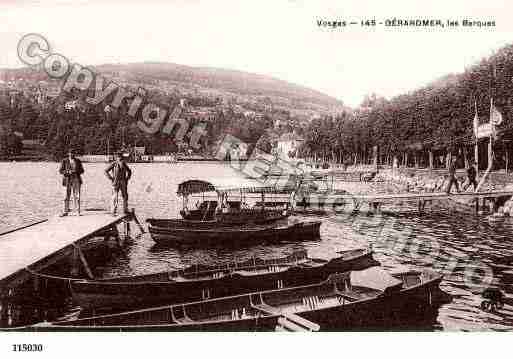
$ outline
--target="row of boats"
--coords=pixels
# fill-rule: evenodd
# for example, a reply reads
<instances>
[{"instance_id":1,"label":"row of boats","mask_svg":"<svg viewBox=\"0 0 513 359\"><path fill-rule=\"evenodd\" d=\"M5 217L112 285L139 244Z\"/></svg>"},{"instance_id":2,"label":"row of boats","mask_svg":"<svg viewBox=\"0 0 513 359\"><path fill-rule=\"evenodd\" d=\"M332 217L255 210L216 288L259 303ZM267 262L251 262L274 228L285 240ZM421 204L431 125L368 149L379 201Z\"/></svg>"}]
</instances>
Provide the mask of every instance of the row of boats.
<instances>
[{"instance_id":1,"label":"row of boats","mask_svg":"<svg viewBox=\"0 0 513 359\"><path fill-rule=\"evenodd\" d=\"M295 331L386 329L414 318L436 315L442 293L438 287L443 277L430 270L414 270L397 273L384 270L374 258L371 249L364 248L332 253L328 258L311 258L304 249L279 258L252 258L215 265L194 265L184 268L149 274L90 279L76 278L65 278L74 301L83 309L78 316L14 329L33 331L97 330L117 331L150 330L189 331L267 331L272 330ZM299 241L320 239L320 221L301 221L290 218L286 200L266 200L266 195L290 195L282 187L279 194L275 186L249 185L243 186L193 180L179 184L178 193L183 203L180 219L148 219L150 234L156 243L167 246L248 245L257 242ZM200 195L201 199L191 211L189 205L194 195ZM256 203L248 207L249 195L258 195ZM56 277L40 273L31 273L37 277L56 279ZM234 191L238 198L233 198Z\"/></svg>"},{"instance_id":2,"label":"row of boats","mask_svg":"<svg viewBox=\"0 0 513 359\"><path fill-rule=\"evenodd\" d=\"M357 249L336 253L332 259L310 258L304 250L281 258L271 259L254 258L240 262L233 262L218 266L193 265L184 269L145 275L86 280L82 279L68 279L73 298L83 309L80 315L76 318L38 324L14 329L25 331L134 331L162 330L171 331L270 331L275 330L294 331L390 329L416 318L423 318L427 315L436 315L442 293L439 288L442 276L430 270L414 270L394 273L385 270L374 260L370 249Z\"/></svg>"}]
</instances>

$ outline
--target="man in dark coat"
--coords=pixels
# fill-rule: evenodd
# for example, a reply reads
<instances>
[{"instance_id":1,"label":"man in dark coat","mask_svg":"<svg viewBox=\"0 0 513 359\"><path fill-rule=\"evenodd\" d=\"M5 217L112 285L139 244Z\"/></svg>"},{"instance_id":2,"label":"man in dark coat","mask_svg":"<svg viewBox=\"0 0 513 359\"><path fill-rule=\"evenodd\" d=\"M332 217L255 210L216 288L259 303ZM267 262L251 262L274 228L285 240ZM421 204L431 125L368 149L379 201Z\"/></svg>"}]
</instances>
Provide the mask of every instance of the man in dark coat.
<instances>
[{"instance_id":1,"label":"man in dark coat","mask_svg":"<svg viewBox=\"0 0 513 359\"><path fill-rule=\"evenodd\" d=\"M106 168L105 173L107 177L112 183L113 188L112 203L111 210L113 215L115 215L117 211L119 194L121 194L123 202L123 210L126 215L128 212L128 190L127 192L128 181L130 180L132 173L130 169L126 163L123 158L123 155L120 151L115 158L117 159Z\"/></svg>"},{"instance_id":2,"label":"man in dark coat","mask_svg":"<svg viewBox=\"0 0 513 359\"><path fill-rule=\"evenodd\" d=\"M73 196L75 210L77 210L77 213L80 217L81 211L81 205L80 200L82 180L81 176L85 172L81 161L74 156L74 152L70 150L67 156L61 163L59 171L62 176L63 174L63 186L66 187L66 194L64 202L64 211L62 216L66 216L70 211L70 200L72 194Z\"/></svg>"},{"instance_id":3,"label":"man in dark coat","mask_svg":"<svg viewBox=\"0 0 513 359\"><path fill-rule=\"evenodd\" d=\"M449 182L447 186L446 192L448 195L451 191L452 185L454 184L458 193L460 192L459 185L458 181L456 177L456 158L453 158L450 163L449 168Z\"/></svg>"},{"instance_id":4,"label":"man in dark coat","mask_svg":"<svg viewBox=\"0 0 513 359\"><path fill-rule=\"evenodd\" d=\"M477 180L476 182L477 172L476 168L478 163L474 162L469 165L469 166L467 170L467 182L464 188L465 191L472 183L473 187L474 191L475 191L478 185Z\"/></svg>"}]
</instances>

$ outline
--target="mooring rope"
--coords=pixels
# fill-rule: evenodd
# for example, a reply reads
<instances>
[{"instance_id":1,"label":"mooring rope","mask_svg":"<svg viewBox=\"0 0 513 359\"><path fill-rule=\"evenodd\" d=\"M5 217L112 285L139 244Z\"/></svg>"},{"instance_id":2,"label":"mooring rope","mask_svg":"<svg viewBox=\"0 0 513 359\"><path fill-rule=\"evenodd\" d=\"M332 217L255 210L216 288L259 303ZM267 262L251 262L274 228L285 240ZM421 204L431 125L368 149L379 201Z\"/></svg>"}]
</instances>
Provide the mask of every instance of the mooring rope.
<instances>
[{"instance_id":1,"label":"mooring rope","mask_svg":"<svg viewBox=\"0 0 513 359\"><path fill-rule=\"evenodd\" d=\"M46 279L50 279L64 281L71 282L75 282L87 280L87 278L77 278L65 277L47 274L41 273L33 270L27 267L24 269L31 274L37 277L40 277Z\"/></svg>"}]
</instances>

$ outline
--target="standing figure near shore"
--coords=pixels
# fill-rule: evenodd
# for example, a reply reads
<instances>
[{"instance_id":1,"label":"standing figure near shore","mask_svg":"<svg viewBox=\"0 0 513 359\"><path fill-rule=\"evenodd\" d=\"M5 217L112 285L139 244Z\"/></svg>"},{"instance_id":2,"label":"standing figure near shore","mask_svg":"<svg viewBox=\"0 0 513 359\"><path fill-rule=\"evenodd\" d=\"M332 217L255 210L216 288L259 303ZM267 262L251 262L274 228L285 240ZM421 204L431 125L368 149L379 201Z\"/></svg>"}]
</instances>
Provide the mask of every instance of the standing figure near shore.
<instances>
[{"instance_id":1,"label":"standing figure near shore","mask_svg":"<svg viewBox=\"0 0 513 359\"><path fill-rule=\"evenodd\" d=\"M474 191L475 191L478 185L477 181L476 180L477 172L476 168L477 164L474 160L470 165L467 170L467 182L463 188L464 192L472 183L473 187Z\"/></svg>"},{"instance_id":2,"label":"standing figure near shore","mask_svg":"<svg viewBox=\"0 0 513 359\"><path fill-rule=\"evenodd\" d=\"M460 192L459 185L458 181L456 177L456 158L453 158L450 163L449 166L449 182L447 186L446 192L448 195L451 191L452 185L455 184L457 192L459 193Z\"/></svg>"},{"instance_id":3,"label":"standing figure near shore","mask_svg":"<svg viewBox=\"0 0 513 359\"><path fill-rule=\"evenodd\" d=\"M81 175L85 172L81 161L77 158L75 158L73 151L69 149L67 158L63 159L59 171L62 176L63 174L63 186L66 187L66 193L64 203L64 211L61 216L67 216L70 211L70 198L73 193L74 207L80 217L81 211L81 200L80 200L82 180Z\"/></svg>"},{"instance_id":4,"label":"standing figure near shore","mask_svg":"<svg viewBox=\"0 0 513 359\"><path fill-rule=\"evenodd\" d=\"M127 186L132 174L131 170L128 166L124 160L122 152L118 152L115 161L108 166L105 171L106 176L112 183L113 188L112 197L111 211L113 215L116 215L118 204L119 197L120 191L123 202L123 210L126 215L128 212L128 195Z\"/></svg>"}]
</instances>

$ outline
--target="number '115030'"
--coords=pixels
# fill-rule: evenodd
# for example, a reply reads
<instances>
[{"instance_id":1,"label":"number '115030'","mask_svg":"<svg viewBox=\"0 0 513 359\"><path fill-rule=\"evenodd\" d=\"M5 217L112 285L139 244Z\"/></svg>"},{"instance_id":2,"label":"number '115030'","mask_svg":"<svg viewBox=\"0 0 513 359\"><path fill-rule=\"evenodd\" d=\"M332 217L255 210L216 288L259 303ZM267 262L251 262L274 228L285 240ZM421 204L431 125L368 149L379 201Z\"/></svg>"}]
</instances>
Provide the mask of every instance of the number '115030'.
<instances>
[{"instance_id":1,"label":"number '115030'","mask_svg":"<svg viewBox=\"0 0 513 359\"><path fill-rule=\"evenodd\" d=\"M43 345L41 344L13 344L11 349L15 352L42 352L43 350Z\"/></svg>"}]
</instances>

